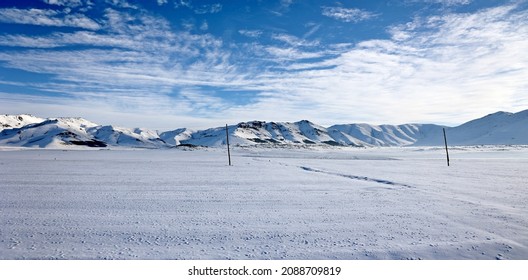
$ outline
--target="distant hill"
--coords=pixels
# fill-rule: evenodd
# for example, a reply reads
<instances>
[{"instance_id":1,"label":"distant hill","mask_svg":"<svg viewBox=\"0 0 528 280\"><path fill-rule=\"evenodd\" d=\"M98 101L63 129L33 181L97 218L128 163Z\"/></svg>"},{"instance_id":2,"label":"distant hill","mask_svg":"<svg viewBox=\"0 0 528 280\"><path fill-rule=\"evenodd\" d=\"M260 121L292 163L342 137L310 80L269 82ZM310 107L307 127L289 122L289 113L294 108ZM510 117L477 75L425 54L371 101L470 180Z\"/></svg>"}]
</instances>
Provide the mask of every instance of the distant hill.
<instances>
[{"instance_id":1,"label":"distant hill","mask_svg":"<svg viewBox=\"0 0 528 280\"><path fill-rule=\"evenodd\" d=\"M82 146L87 147L96 147L98 148L110 146L136 147L143 148L158 148L168 146L159 137L156 132L139 129L131 129L108 126L102 126L81 118L56 118L42 119L34 117L32 119L28 118L24 115L16 116L4 115L0 117L0 125L11 124L6 122L21 117L25 120L34 120L36 123L30 123L20 127L12 126L15 128L3 129L0 133L0 146L13 146L28 147L51 148L65 148L69 147L73 148Z\"/></svg>"},{"instance_id":2,"label":"distant hill","mask_svg":"<svg viewBox=\"0 0 528 280\"><path fill-rule=\"evenodd\" d=\"M456 127L447 127L431 124L378 125L362 124L344 124L331 126L326 128L306 120L292 123L282 122L250 121L228 126L231 144L243 146L262 145L291 145L296 146L317 145L366 147L375 146L438 146L443 145L442 127L446 129L450 146L470 145L513 145L528 144L528 110L516 113L498 112L463 124ZM38 148L115 147L148 148L168 148L178 146L203 146L212 147L226 145L226 134L225 127L211 128L197 131L181 128L160 133L156 131L138 128L131 129L108 125L102 126L81 118L40 118L30 115L0 115L0 146L40 147Z\"/></svg>"},{"instance_id":3,"label":"distant hill","mask_svg":"<svg viewBox=\"0 0 528 280\"><path fill-rule=\"evenodd\" d=\"M446 133L448 137L448 144L453 145L513 145L528 144L528 109L517 113L499 112L485 116L481 118L470 121L456 127L446 128ZM413 145L430 146L443 145L443 139L440 131L436 130L426 134L426 137L417 140Z\"/></svg>"}]
</instances>

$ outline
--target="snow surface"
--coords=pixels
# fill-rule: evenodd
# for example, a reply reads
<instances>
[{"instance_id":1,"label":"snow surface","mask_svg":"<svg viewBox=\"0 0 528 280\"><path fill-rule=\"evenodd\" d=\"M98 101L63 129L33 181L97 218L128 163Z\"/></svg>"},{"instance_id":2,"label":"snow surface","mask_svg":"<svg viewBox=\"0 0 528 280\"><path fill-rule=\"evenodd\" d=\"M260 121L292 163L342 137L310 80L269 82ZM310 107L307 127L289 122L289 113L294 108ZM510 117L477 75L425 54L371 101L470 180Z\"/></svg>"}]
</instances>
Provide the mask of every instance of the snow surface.
<instances>
[{"instance_id":1,"label":"snow surface","mask_svg":"<svg viewBox=\"0 0 528 280\"><path fill-rule=\"evenodd\" d=\"M528 146L497 146L493 147L459 147L451 150L451 167L446 167L443 148L391 148L277 149L235 148L232 153L234 166L228 166L225 151L220 149L203 149L187 151L176 149L152 150L89 150L81 151L4 149L0 154L0 259L528 259Z\"/></svg>"}]
</instances>

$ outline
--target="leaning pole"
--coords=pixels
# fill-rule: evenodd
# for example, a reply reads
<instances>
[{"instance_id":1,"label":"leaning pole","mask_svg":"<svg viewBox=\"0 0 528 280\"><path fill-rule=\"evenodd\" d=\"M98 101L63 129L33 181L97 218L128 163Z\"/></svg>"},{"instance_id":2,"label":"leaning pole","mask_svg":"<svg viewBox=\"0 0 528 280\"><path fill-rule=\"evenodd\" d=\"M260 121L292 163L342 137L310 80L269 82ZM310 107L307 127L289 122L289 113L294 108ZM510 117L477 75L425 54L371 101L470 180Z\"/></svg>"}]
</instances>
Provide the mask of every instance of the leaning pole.
<instances>
[{"instance_id":1,"label":"leaning pole","mask_svg":"<svg viewBox=\"0 0 528 280\"><path fill-rule=\"evenodd\" d=\"M228 126L226 123L226 140L227 148L228 158L229 166L231 166L231 164L230 150L229 141Z\"/></svg>"},{"instance_id":2,"label":"leaning pole","mask_svg":"<svg viewBox=\"0 0 528 280\"><path fill-rule=\"evenodd\" d=\"M449 161L449 157L448 148L446 134L445 128L443 128L443 132L445 147L447 159L447 166L451 165L450 164Z\"/></svg>"}]
</instances>

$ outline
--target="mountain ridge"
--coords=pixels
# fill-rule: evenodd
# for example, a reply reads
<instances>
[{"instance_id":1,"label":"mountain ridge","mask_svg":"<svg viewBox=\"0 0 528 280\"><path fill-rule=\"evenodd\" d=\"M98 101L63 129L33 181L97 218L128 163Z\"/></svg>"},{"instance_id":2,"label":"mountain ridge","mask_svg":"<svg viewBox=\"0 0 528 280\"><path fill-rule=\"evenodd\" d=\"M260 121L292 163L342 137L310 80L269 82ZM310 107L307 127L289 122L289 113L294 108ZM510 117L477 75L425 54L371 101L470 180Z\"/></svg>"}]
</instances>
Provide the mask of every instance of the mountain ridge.
<instances>
[{"instance_id":1,"label":"mountain ridge","mask_svg":"<svg viewBox=\"0 0 528 280\"><path fill-rule=\"evenodd\" d=\"M324 127L306 120L295 122L280 122L250 121L228 126L230 144L239 146L270 145L304 146L315 145L364 147L387 146L437 146L444 145L442 129L446 129L448 144L453 146L470 145L521 145L528 144L528 109L515 113L501 111L472 120L455 127L450 127L433 124L370 125L365 123L341 124ZM11 146L49 148L77 148L81 147L96 148L124 147L129 148L169 148L181 146L196 146L215 147L226 145L226 127L218 127L201 130L194 130L183 128L162 132L141 128L126 128L109 125L100 125L79 117L40 118L27 114L19 115L0 115L0 146Z\"/></svg>"}]
</instances>

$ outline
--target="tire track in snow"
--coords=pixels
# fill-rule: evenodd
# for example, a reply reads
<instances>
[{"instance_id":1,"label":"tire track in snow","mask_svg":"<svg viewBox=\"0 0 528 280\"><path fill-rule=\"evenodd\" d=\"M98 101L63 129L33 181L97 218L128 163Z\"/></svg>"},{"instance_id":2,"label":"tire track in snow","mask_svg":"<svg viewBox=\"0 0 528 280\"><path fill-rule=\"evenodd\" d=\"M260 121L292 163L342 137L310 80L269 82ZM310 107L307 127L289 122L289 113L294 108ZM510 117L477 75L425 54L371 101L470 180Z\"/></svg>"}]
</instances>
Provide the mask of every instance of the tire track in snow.
<instances>
[{"instance_id":1,"label":"tire track in snow","mask_svg":"<svg viewBox=\"0 0 528 280\"><path fill-rule=\"evenodd\" d=\"M395 182L383 179L369 178L371 177L362 176L358 176L338 173L326 171L304 166L298 166L302 169L306 171L320 173L337 176L343 177L355 180L358 180L371 182L388 185L392 186L396 186L408 188L415 188L413 187L408 185Z\"/></svg>"},{"instance_id":2,"label":"tire track in snow","mask_svg":"<svg viewBox=\"0 0 528 280\"><path fill-rule=\"evenodd\" d=\"M306 171L310 172L321 173L336 176L348 178L354 180L358 180L377 183L386 185L390 186L408 188L415 188L415 187L408 185L395 182L383 179L372 178L364 176L359 176L339 173L321 170L305 166L296 166L299 168ZM259 162L273 162L270 160L266 161L261 159L255 158L253 156L252 160ZM277 163L282 166L292 166L292 165L278 161L274 161L274 163Z\"/></svg>"}]
</instances>

